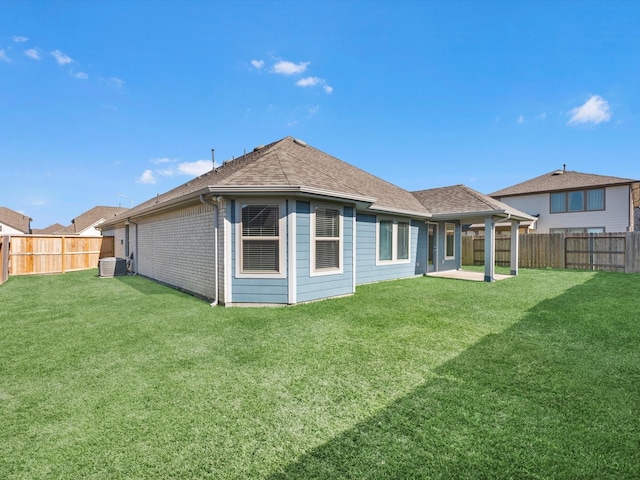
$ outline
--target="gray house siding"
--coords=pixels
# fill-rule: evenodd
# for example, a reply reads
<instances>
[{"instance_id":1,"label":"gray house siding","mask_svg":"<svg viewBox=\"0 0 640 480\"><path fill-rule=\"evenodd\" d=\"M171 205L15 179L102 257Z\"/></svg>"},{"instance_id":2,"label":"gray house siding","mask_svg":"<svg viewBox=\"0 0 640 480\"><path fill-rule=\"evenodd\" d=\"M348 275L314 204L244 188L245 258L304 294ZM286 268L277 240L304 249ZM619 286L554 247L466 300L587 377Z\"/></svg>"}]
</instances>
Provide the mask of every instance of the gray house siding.
<instances>
[{"instance_id":1,"label":"gray house siding","mask_svg":"<svg viewBox=\"0 0 640 480\"><path fill-rule=\"evenodd\" d=\"M409 277L426 272L426 226L423 222L411 221L410 261L405 263L376 264L377 250L376 231L377 217L371 214L357 213L356 250L357 254L356 267L356 284L364 284L387 280Z\"/></svg>"},{"instance_id":2,"label":"gray house siding","mask_svg":"<svg viewBox=\"0 0 640 480\"><path fill-rule=\"evenodd\" d=\"M137 273L164 283L209 299L215 296L215 271L213 209L212 205L197 205L192 207L140 219L137 223L137 242L135 239L136 229L130 227L129 234L135 238L129 245L133 247L135 264ZM136 243L138 252L134 251Z\"/></svg>"},{"instance_id":3,"label":"gray house siding","mask_svg":"<svg viewBox=\"0 0 640 480\"><path fill-rule=\"evenodd\" d=\"M298 200L297 204L296 225L296 262L297 302L304 302L323 298L339 296L353 293L353 221L354 209L350 207L343 207L343 230L342 234L343 242L342 273L338 274L321 275L311 276L311 203Z\"/></svg>"},{"instance_id":4,"label":"gray house siding","mask_svg":"<svg viewBox=\"0 0 640 480\"><path fill-rule=\"evenodd\" d=\"M274 278L254 277L250 278L244 277L239 277L237 274L236 260L239 253L237 247L238 244L236 226L240 220L236 216L236 201L232 200L230 206L229 215L231 219L231 260L230 264L232 272L231 299L231 303L288 304L288 278ZM284 272L288 271L288 229L290 205L294 202L286 202L286 212L285 212L287 228L282 232L285 249L285 259Z\"/></svg>"}]
</instances>

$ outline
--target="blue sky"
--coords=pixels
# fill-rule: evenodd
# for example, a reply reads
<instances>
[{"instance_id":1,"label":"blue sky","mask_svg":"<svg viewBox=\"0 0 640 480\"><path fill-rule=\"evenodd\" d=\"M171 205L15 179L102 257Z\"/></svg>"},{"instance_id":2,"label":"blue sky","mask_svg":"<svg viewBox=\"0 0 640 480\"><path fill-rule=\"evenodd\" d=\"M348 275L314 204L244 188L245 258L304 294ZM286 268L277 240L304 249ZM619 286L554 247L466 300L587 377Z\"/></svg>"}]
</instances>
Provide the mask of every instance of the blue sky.
<instances>
[{"instance_id":1,"label":"blue sky","mask_svg":"<svg viewBox=\"0 0 640 480\"><path fill-rule=\"evenodd\" d=\"M289 135L411 191L463 183L486 194L559 168L629 178L640 178L640 2L414 1L159 2L153 1L2 1L0 7L0 205L28 214L35 229L69 221L95 205L132 206L170 189L211 168L211 148L218 163Z\"/></svg>"}]
</instances>

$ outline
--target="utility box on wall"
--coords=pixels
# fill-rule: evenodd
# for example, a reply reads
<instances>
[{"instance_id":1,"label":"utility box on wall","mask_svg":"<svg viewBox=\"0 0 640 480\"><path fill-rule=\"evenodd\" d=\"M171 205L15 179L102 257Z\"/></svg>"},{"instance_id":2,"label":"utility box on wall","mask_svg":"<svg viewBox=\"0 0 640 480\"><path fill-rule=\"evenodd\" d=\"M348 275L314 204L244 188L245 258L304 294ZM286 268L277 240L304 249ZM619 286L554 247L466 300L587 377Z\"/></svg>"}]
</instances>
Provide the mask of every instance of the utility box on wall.
<instances>
[{"instance_id":1,"label":"utility box on wall","mask_svg":"<svg viewBox=\"0 0 640 480\"><path fill-rule=\"evenodd\" d=\"M109 277L126 275L126 258L106 257L99 260L99 277Z\"/></svg>"}]
</instances>

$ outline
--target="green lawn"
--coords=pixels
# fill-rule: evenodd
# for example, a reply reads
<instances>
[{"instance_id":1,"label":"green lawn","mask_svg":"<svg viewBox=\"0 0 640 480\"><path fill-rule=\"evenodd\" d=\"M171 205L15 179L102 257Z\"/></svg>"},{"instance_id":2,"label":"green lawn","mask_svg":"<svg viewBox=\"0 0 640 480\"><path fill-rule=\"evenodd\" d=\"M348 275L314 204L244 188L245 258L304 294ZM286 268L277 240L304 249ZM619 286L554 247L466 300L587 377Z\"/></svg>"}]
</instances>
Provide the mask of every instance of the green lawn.
<instances>
[{"instance_id":1,"label":"green lawn","mask_svg":"<svg viewBox=\"0 0 640 480\"><path fill-rule=\"evenodd\" d=\"M519 277L491 284L423 277L359 287L356 296L287 308L212 308L206 303L140 277L99 278L95 270L54 276L12 277L0 289L0 479L293 478L411 479L640 478L640 275L523 269Z\"/></svg>"}]
</instances>

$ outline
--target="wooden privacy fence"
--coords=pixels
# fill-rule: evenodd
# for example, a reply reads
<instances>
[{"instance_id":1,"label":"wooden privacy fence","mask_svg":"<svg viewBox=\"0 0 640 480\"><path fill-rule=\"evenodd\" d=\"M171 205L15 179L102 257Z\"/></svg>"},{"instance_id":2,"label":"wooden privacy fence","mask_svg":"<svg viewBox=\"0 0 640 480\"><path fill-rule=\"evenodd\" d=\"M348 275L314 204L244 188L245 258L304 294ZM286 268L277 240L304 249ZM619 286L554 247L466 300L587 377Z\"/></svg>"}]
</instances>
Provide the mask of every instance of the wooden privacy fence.
<instances>
[{"instance_id":1,"label":"wooden privacy fence","mask_svg":"<svg viewBox=\"0 0 640 480\"><path fill-rule=\"evenodd\" d=\"M519 234L519 267L528 268L551 268L614 271L630 273L640 273L640 232L585 234ZM484 261L484 237L464 236L462 248L462 265L482 265ZM510 237L497 237L495 243L495 256L496 264L502 266L510 266Z\"/></svg>"},{"instance_id":2,"label":"wooden privacy fence","mask_svg":"<svg viewBox=\"0 0 640 480\"><path fill-rule=\"evenodd\" d=\"M6 254L7 260L2 263L3 271L6 267L9 275L50 274L89 269L98 267L99 258L114 256L114 237L53 236L49 235L21 235L19 236L3 237L2 247L2 259Z\"/></svg>"}]
</instances>

